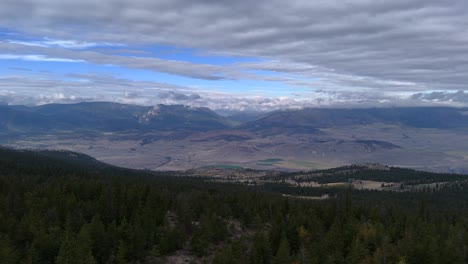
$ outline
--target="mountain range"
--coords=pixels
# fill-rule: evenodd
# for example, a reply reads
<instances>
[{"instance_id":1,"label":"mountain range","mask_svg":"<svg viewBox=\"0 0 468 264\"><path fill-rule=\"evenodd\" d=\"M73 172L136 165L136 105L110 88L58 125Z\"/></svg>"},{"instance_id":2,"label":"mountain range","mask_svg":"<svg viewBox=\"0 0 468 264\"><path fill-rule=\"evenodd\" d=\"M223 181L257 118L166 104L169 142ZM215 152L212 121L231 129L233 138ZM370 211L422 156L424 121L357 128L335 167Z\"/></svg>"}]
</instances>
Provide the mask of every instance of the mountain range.
<instances>
[{"instance_id":1,"label":"mountain range","mask_svg":"<svg viewBox=\"0 0 468 264\"><path fill-rule=\"evenodd\" d=\"M192 130L215 129L225 128L231 125L229 121L207 108L192 108L187 106L177 105L172 106L160 105L154 107L131 105L103 102L97 102L95 103L61 104L51 104L33 107L19 106L1 106L0 111L2 118L0 122L0 127L3 131L36 133L37 132L81 129L82 130L104 131L106 132L113 131L136 130L144 131L147 130L170 130L183 129Z\"/></svg>"},{"instance_id":2,"label":"mountain range","mask_svg":"<svg viewBox=\"0 0 468 264\"><path fill-rule=\"evenodd\" d=\"M81 152L115 165L162 170L171 169L184 169L202 166L226 166L289 170L318 169L363 162L374 162L435 171L465 172L467 168L468 148L468 109L443 107L369 108L309 108L293 110L281 110L268 113L231 113L222 115L207 108L198 108L180 105L139 106L105 102L71 104L53 104L37 106L0 106L0 144L18 148L64 149Z\"/></svg>"}]
</instances>

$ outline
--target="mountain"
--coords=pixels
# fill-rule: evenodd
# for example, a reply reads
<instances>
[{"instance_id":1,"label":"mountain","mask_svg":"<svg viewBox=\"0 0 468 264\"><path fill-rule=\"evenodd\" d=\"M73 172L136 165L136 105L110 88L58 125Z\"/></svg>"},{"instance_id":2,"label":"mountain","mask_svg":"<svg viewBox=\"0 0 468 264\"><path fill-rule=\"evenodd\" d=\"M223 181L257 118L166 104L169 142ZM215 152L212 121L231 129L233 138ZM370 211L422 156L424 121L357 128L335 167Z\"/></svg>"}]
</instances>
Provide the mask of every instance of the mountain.
<instances>
[{"instance_id":1,"label":"mountain","mask_svg":"<svg viewBox=\"0 0 468 264\"><path fill-rule=\"evenodd\" d=\"M322 108L309 108L298 110L291 110L277 111L270 114L257 120L243 124L238 128L253 131L276 131L277 133L286 132L314 132L318 128L327 128L349 126L364 126L378 123L408 127L423 128L449 129L454 128L464 128L468 127L468 109L463 109L444 107L407 107L405 108L382 108L350 109L342 108L338 109Z\"/></svg>"},{"instance_id":2,"label":"mountain","mask_svg":"<svg viewBox=\"0 0 468 264\"><path fill-rule=\"evenodd\" d=\"M5 106L0 106L0 113L2 117L0 124L0 130L4 133L26 133L41 132L60 131L66 130L71 131L95 131L104 132L127 131L172 130L209 130L227 128L230 126L231 122L207 108L195 108L179 105L159 105L154 107L129 105L105 102L93 102L91 103L65 104L52 104L33 107Z\"/></svg>"},{"instance_id":3,"label":"mountain","mask_svg":"<svg viewBox=\"0 0 468 264\"><path fill-rule=\"evenodd\" d=\"M161 129L165 130L174 129L197 130L204 130L223 129L231 126L231 122L227 119L217 114L209 108L203 107L197 108L180 105L158 105L142 115L138 115L139 123L153 129Z\"/></svg>"},{"instance_id":4,"label":"mountain","mask_svg":"<svg viewBox=\"0 0 468 264\"><path fill-rule=\"evenodd\" d=\"M235 123L239 124L257 120L271 113L262 111L261 112L251 111L235 111L219 110L215 111L222 116L226 117L226 118L234 123Z\"/></svg>"},{"instance_id":5,"label":"mountain","mask_svg":"<svg viewBox=\"0 0 468 264\"><path fill-rule=\"evenodd\" d=\"M45 116L57 124L55 128L59 130L64 129L68 130L79 129L85 129L105 131L115 131L136 129L140 127L138 116L143 114L151 109L151 107L120 104L116 103L100 102L93 102L91 103L65 104L52 104L39 106L31 108L30 111Z\"/></svg>"},{"instance_id":6,"label":"mountain","mask_svg":"<svg viewBox=\"0 0 468 264\"><path fill-rule=\"evenodd\" d=\"M52 121L45 116L38 113L30 112L28 108L4 106L0 106L0 133L7 134L5 133L10 133L14 134L19 133L25 133L33 131L41 131L51 129L54 125Z\"/></svg>"}]
</instances>

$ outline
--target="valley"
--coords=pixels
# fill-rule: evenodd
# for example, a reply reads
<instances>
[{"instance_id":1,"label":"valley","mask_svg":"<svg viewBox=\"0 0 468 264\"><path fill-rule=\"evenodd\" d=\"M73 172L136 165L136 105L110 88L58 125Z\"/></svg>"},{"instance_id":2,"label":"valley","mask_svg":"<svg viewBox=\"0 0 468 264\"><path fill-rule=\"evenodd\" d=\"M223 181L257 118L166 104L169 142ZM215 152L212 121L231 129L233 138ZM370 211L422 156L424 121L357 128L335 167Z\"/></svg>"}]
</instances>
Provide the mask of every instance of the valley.
<instances>
[{"instance_id":1,"label":"valley","mask_svg":"<svg viewBox=\"0 0 468 264\"><path fill-rule=\"evenodd\" d=\"M468 117L460 110L453 108L408 108L386 109L311 109L272 112L255 120L238 124L207 109L191 108L180 106L139 107L109 103L84 103L77 105L64 105L44 106L18 112L33 119L20 125L3 118L3 127L1 131L0 144L10 147L26 149L63 149L87 154L107 163L130 168L166 171L171 170L184 170L207 166L223 166L269 170L292 171L324 169L353 164L378 163L399 167L438 172L466 173L468 169L468 126L464 124ZM36 123L41 118L48 122ZM74 120L79 120L79 125L74 124Z\"/></svg>"},{"instance_id":2,"label":"valley","mask_svg":"<svg viewBox=\"0 0 468 264\"><path fill-rule=\"evenodd\" d=\"M260 136L251 132L231 130L200 132L189 131L164 132L158 131L145 133L125 132L97 133L92 135L73 132L28 136L6 140L1 143L10 147L31 149L63 149L87 154L110 164L132 168L159 170L180 170L213 165L225 165L259 169L300 170L323 169L346 165L373 162L394 166L441 172L466 172L468 168L467 160L468 134L463 131L409 128L381 125L374 125L364 127L356 126L321 129L319 134L304 134Z\"/></svg>"},{"instance_id":3,"label":"valley","mask_svg":"<svg viewBox=\"0 0 468 264\"><path fill-rule=\"evenodd\" d=\"M362 1L208 1L118 0L86 1L0 0L0 264L391 264L468 264L468 1Z\"/></svg>"}]
</instances>

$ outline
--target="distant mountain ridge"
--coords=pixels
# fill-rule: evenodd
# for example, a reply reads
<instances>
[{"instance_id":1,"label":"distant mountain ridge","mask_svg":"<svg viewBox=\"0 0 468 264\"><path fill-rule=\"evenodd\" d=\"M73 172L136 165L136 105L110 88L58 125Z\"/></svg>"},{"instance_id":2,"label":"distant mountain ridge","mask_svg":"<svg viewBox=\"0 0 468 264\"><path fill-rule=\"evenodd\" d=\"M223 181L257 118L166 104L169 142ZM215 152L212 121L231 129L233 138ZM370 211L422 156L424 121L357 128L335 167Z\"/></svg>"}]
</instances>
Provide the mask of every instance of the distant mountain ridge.
<instances>
[{"instance_id":1,"label":"distant mountain ridge","mask_svg":"<svg viewBox=\"0 0 468 264\"><path fill-rule=\"evenodd\" d=\"M226 128L230 127L230 121L207 108L196 108L179 105L159 105L154 107L146 106L129 105L105 102L94 102L90 103L66 104L51 104L33 107L15 106L0 106L0 113L1 117L0 124L0 130L12 132L38 132L54 130L90 130L107 132L129 130L208 130Z\"/></svg>"},{"instance_id":2,"label":"distant mountain ridge","mask_svg":"<svg viewBox=\"0 0 468 264\"><path fill-rule=\"evenodd\" d=\"M363 109L331 108L308 108L297 110L282 110L259 114L255 120L256 114L249 113L249 117L243 117L242 114L232 115L232 118L222 116L208 108L204 107L199 108L180 105L158 105L153 107L149 106L130 105L107 102L84 102L75 104L50 104L33 107L21 106L0 106L0 131L12 133L28 133L63 130L89 130L107 132L131 130L145 131L150 130L170 131L175 130L206 131L232 128L266 134L317 133L319 128L325 128L380 123L419 128L438 128L447 129L468 127L468 109L462 108L436 107L367 108Z\"/></svg>"},{"instance_id":3,"label":"distant mountain ridge","mask_svg":"<svg viewBox=\"0 0 468 264\"><path fill-rule=\"evenodd\" d=\"M468 127L468 116L466 113L467 109L443 107L402 107L400 108L371 108L357 109L335 108L307 108L299 110L292 110L276 111L257 120L245 123L239 127L243 129L257 131L272 130L276 128L282 128L289 131L303 131L308 128L311 131L318 128L325 128L358 125L367 125L377 123L391 124L395 125L419 128L441 128L445 129L456 128L463 128Z\"/></svg>"}]
</instances>

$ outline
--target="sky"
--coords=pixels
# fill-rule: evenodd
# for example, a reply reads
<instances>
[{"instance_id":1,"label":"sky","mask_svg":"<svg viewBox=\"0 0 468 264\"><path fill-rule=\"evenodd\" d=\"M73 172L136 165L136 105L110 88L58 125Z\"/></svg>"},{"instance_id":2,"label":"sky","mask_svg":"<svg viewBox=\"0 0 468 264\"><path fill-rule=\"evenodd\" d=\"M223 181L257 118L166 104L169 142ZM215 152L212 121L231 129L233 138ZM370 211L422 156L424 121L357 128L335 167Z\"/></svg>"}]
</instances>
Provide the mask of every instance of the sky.
<instances>
[{"instance_id":1,"label":"sky","mask_svg":"<svg viewBox=\"0 0 468 264\"><path fill-rule=\"evenodd\" d=\"M441 1L437 0L300 0L279 1L169 0L1 0L0 5L0 104L16 104L37 105L51 103L69 103L85 101L110 101L129 104L151 105L162 104L183 104L196 107L205 106L215 110L236 111L268 111L287 108L322 107L437 106L468 107L468 0Z\"/></svg>"}]
</instances>

